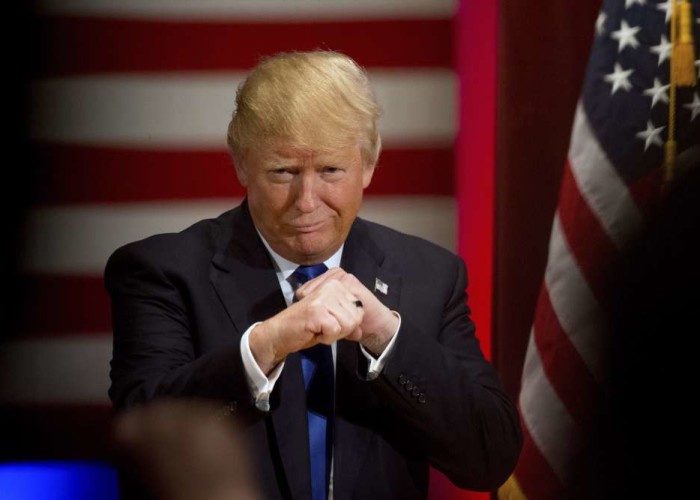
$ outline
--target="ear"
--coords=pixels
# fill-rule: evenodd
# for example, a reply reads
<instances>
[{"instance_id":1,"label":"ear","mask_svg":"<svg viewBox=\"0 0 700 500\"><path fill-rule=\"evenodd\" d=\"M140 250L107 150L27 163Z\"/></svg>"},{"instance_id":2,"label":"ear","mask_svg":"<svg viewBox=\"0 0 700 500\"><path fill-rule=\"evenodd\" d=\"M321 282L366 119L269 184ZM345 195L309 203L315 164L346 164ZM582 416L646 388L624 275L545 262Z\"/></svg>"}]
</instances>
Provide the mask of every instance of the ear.
<instances>
[{"instance_id":1,"label":"ear","mask_svg":"<svg viewBox=\"0 0 700 500\"><path fill-rule=\"evenodd\" d=\"M234 165L237 177L239 182L242 186L247 188L248 183L248 179L246 170L241 159L237 160L239 161L234 160Z\"/></svg>"},{"instance_id":2,"label":"ear","mask_svg":"<svg viewBox=\"0 0 700 500\"><path fill-rule=\"evenodd\" d=\"M363 189L366 189L370 184L374 173L375 167L375 165L369 165L364 167L363 172Z\"/></svg>"}]
</instances>

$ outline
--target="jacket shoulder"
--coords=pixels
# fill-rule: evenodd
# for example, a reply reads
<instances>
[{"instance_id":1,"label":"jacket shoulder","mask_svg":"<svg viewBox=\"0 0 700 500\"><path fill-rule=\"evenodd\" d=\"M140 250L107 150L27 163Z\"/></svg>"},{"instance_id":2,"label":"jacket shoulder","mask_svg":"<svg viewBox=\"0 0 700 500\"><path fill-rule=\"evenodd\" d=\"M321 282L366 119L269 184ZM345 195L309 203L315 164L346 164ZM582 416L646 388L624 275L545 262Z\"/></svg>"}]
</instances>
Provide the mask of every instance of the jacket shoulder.
<instances>
[{"instance_id":1,"label":"jacket shoulder","mask_svg":"<svg viewBox=\"0 0 700 500\"><path fill-rule=\"evenodd\" d=\"M124 269L137 265L143 265L159 267L164 269L171 268L181 269L190 267L198 262L208 266L211 259L231 233L231 223L235 209L226 212L215 218L205 219L197 222L180 232L156 234L143 239L125 244L114 251L109 258L105 270L105 278Z\"/></svg>"}]
</instances>

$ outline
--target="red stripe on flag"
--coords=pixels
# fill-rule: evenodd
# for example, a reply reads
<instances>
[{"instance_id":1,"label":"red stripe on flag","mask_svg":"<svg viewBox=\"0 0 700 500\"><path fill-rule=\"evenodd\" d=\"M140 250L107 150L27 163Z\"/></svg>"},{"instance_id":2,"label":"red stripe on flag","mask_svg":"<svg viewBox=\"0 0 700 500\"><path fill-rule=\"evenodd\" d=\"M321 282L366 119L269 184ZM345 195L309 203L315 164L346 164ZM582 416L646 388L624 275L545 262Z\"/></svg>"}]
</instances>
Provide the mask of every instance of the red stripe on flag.
<instances>
[{"instance_id":1,"label":"red stripe on flag","mask_svg":"<svg viewBox=\"0 0 700 500\"><path fill-rule=\"evenodd\" d=\"M587 430L592 416L590 410L596 404L597 384L590 371L559 322L551 303L548 290L543 286L539 297L534 324L534 332L536 344L544 371L550 384L578 426Z\"/></svg>"},{"instance_id":2,"label":"red stripe on flag","mask_svg":"<svg viewBox=\"0 0 700 500\"><path fill-rule=\"evenodd\" d=\"M614 278L612 265L617 259L619 252L603 228L600 222L579 190L573 175L569 162L567 160L563 177L558 208L560 216L562 231L567 241L569 248L591 291L603 308L609 304L609 298L606 294L610 280Z\"/></svg>"},{"instance_id":3,"label":"red stripe on flag","mask_svg":"<svg viewBox=\"0 0 700 500\"><path fill-rule=\"evenodd\" d=\"M214 22L171 21L64 16L42 16L40 20L43 35L44 69L48 74L151 71L202 71L244 69L253 67L262 56L292 50L332 49L349 54L363 67L452 67L452 19L398 19L304 22L250 22L246 21Z\"/></svg>"},{"instance_id":4,"label":"red stripe on flag","mask_svg":"<svg viewBox=\"0 0 700 500\"><path fill-rule=\"evenodd\" d=\"M38 336L49 336L67 334L103 334L111 331L111 308L108 295L104 287L102 276L59 276L41 275L39 276L25 276L23 283L23 306L19 316L19 331Z\"/></svg>"},{"instance_id":5,"label":"red stripe on flag","mask_svg":"<svg viewBox=\"0 0 700 500\"><path fill-rule=\"evenodd\" d=\"M364 194L370 195L426 195L453 196L455 188L454 183L454 152L451 146L444 147L388 149L382 151L372 182Z\"/></svg>"},{"instance_id":6,"label":"red stripe on flag","mask_svg":"<svg viewBox=\"0 0 700 500\"><path fill-rule=\"evenodd\" d=\"M658 168L652 170L645 175L638 179L628 186L629 192L632 198L640 209L644 214L645 220L649 218L655 210L661 200L662 187L663 181L663 168Z\"/></svg>"},{"instance_id":7,"label":"red stripe on flag","mask_svg":"<svg viewBox=\"0 0 700 500\"><path fill-rule=\"evenodd\" d=\"M516 470L515 475L522 491L528 499L545 500L558 500L564 498L568 498L564 494L564 487L532 439L526 425L522 425L524 439L524 443Z\"/></svg>"},{"instance_id":8,"label":"red stripe on flag","mask_svg":"<svg viewBox=\"0 0 700 500\"><path fill-rule=\"evenodd\" d=\"M237 180L230 156L226 151L182 151L162 150L158 151L134 150L103 147L50 145L41 147L43 173L38 176L37 198L46 204L120 202L243 196L245 192Z\"/></svg>"},{"instance_id":9,"label":"red stripe on flag","mask_svg":"<svg viewBox=\"0 0 700 500\"><path fill-rule=\"evenodd\" d=\"M37 198L44 204L119 202L244 196L245 192L237 180L230 157L225 151L147 151L100 147L46 145L41 147L42 171L38 177ZM451 147L417 149L386 149L381 155L377 171L366 194L374 195L440 195L451 196L453 192L453 152Z\"/></svg>"}]
</instances>

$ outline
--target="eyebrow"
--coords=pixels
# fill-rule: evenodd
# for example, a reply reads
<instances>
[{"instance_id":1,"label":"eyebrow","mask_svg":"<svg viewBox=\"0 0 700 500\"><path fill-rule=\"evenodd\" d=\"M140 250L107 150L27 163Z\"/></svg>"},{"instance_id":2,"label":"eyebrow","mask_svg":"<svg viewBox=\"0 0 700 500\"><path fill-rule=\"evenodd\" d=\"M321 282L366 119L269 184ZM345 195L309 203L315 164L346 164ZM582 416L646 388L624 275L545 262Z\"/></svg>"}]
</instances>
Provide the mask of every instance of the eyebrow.
<instances>
[{"instance_id":1,"label":"eyebrow","mask_svg":"<svg viewBox=\"0 0 700 500\"><path fill-rule=\"evenodd\" d=\"M275 168L285 166L291 166L297 164L298 160L295 158L288 157L275 155L271 155L261 161L265 168Z\"/></svg>"},{"instance_id":2,"label":"eyebrow","mask_svg":"<svg viewBox=\"0 0 700 500\"><path fill-rule=\"evenodd\" d=\"M271 154L267 159L263 161L263 165L267 168L276 168L288 166L294 166L298 164L298 159L275 154ZM341 156L330 153L326 155L320 155L315 158L313 162L314 165L326 165L330 164L332 165L342 163L348 163L349 161Z\"/></svg>"}]
</instances>

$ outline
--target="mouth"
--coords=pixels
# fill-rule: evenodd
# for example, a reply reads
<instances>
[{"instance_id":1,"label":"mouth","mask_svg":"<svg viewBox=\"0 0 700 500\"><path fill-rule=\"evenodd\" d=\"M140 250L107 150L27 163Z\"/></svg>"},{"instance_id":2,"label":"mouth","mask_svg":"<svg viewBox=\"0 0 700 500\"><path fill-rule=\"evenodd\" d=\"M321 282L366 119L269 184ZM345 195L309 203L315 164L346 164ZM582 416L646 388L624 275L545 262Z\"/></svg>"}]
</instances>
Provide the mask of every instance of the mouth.
<instances>
[{"instance_id":1,"label":"mouth","mask_svg":"<svg viewBox=\"0 0 700 500\"><path fill-rule=\"evenodd\" d=\"M314 232L320 229L323 225L325 221L316 222L305 224L290 224L290 226L295 233L301 233L301 234Z\"/></svg>"}]
</instances>

